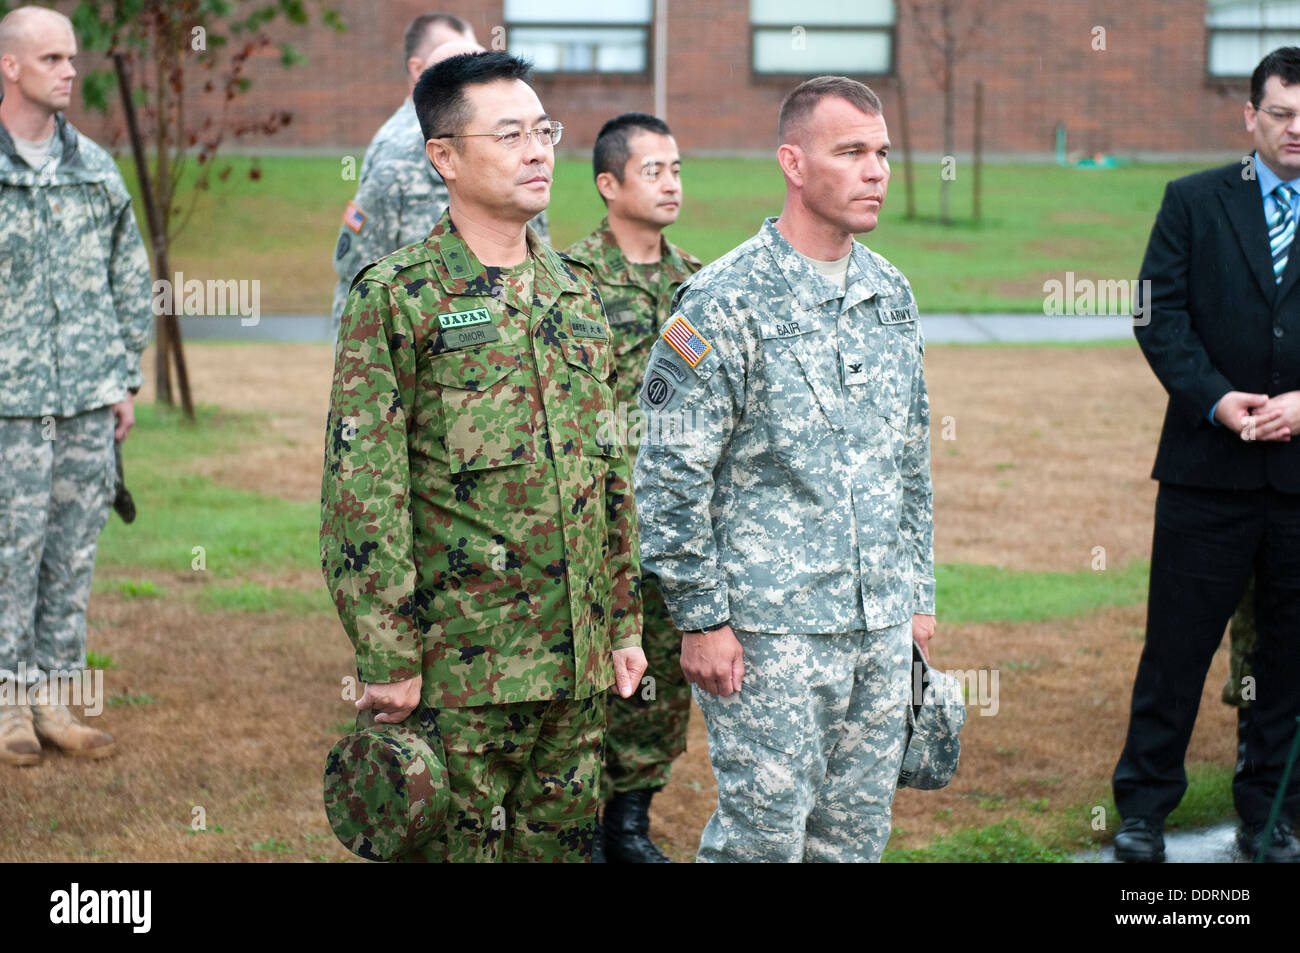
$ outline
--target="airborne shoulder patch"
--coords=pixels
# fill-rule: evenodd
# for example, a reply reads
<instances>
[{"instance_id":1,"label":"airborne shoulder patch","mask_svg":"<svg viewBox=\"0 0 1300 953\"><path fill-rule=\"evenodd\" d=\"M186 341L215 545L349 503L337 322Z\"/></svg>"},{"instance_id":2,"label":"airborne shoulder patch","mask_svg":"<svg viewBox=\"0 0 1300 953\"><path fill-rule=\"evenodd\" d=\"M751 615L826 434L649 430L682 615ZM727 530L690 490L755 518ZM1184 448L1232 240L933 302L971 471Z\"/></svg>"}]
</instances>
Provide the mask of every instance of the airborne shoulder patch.
<instances>
[{"instance_id":1,"label":"airborne shoulder patch","mask_svg":"<svg viewBox=\"0 0 1300 953\"><path fill-rule=\"evenodd\" d=\"M643 395L647 406L654 410L662 409L672 397L675 391L675 386L656 370L649 373L645 380L643 387Z\"/></svg>"},{"instance_id":2,"label":"airborne shoulder patch","mask_svg":"<svg viewBox=\"0 0 1300 953\"><path fill-rule=\"evenodd\" d=\"M711 350L711 346L687 320L682 314L674 315L660 335L692 368L696 367L707 353Z\"/></svg>"}]
</instances>

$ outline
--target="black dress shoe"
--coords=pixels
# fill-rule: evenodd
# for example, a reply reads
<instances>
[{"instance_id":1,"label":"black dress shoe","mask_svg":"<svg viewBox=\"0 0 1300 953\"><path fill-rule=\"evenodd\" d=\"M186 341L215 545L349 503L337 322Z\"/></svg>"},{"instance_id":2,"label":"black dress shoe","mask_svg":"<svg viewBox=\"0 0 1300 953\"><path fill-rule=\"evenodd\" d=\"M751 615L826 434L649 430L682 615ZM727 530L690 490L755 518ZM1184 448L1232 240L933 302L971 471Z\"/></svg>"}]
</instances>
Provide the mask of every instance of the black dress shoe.
<instances>
[{"instance_id":1,"label":"black dress shoe","mask_svg":"<svg viewBox=\"0 0 1300 953\"><path fill-rule=\"evenodd\" d=\"M1163 825L1144 818L1126 818L1114 838L1114 853L1118 861L1132 863L1162 863L1165 858L1163 831Z\"/></svg>"},{"instance_id":2,"label":"black dress shoe","mask_svg":"<svg viewBox=\"0 0 1300 953\"><path fill-rule=\"evenodd\" d=\"M648 836L649 822L649 806L655 791L645 789L615 794L606 805L603 814L603 824L605 835L605 855L608 863L672 863L653 843Z\"/></svg>"},{"instance_id":3,"label":"black dress shoe","mask_svg":"<svg viewBox=\"0 0 1300 953\"><path fill-rule=\"evenodd\" d=\"M1264 855L1264 861L1271 863L1300 863L1300 841L1297 837L1293 827L1287 820L1279 819L1272 832L1272 836ZM1237 845L1247 861L1254 862L1258 856L1260 845L1263 835L1264 824L1246 824L1244 821L1237 831Z\"/></svg>"}]
</instances>

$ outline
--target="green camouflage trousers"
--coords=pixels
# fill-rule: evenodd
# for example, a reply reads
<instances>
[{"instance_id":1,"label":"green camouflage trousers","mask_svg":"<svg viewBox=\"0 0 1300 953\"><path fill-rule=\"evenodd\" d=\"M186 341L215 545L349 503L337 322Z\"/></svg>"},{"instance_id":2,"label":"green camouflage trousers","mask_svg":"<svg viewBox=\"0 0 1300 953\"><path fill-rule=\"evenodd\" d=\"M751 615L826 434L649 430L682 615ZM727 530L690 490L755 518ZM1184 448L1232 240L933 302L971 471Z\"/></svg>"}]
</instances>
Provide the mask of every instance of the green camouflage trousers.
<instances>
[{"instance_id":1,"label":"green camouflage trousers","mask_svg":"<svg viewBox=\"0 0 1300 953\"><path fill-rule=\"evenodd\" d=\"M429 744L443 749L450 787L450 799L445 836L431 840L410 862L589 862L595 833L602 742L606 717L604 693L586 699L545 701L432 710L438 737L429 737ZM358 728L369 726L368 712L358 719Z\"/></svg>"},{"instance_id":2,"label":"green camouflage trousers","mask_svg":"<svg viewBox=\"0 0 1300 953\"><path fill-rule=\"evenodd\" d=\"M1230 671L1222 692L1222 701L1229 706L1245 709L1251 706L1251 698L1243 697L1244 680L1253 676L1252 657L1256 639L1254 598L1255 594L1255 583L1253 574L1248 582L1241 601L1231 620L1229 628L1230 652Z\"/></svg>"},{"instance_id":3,"label":"green camouflage trousers","mask_svg":"<svg viewBox=\"0 0 1300 953\"><path fill-rule=\"evenodd\" d=\"M698 862L877 862L889 837L892 804L904 751L912 641L910 621L883 629L824 635L781 635L736 631L744 652L743 690L723 698L693 686L694 696L707 721L710 757L718 788L718 806L702 834Z\"/></svg>"},{"instance_id":4,"label":"green camouflage trousers","mask_svg":"<svg viewBox=\"0 0 1300 953\"><path fill-rule=\"evenodd\" d=\"M28 683L53 670L77 670L85 667L86 619L98 537L107 520L115 485L114 420L108 407L69 417L0 417L0 680L16 679L20 663Z\"/></svg>"},{"instance_id":5,"label":"green camouflage trousers","mask_svg":"<svg viewBox=\"0 0 1300 953\"><path fill-rule=\"evenodd\" d=\"M680 633L672 623L657 583L646 579L642 587L644 616L642 643L647 662L646 676L631 697L624 699L611 688L608 698L608 730L606 735L603 798L607 799L614 794L643 789L660 790L668 783L673 761L686 750L691 694L680 665Z\"/></svg>"}]
</instances>

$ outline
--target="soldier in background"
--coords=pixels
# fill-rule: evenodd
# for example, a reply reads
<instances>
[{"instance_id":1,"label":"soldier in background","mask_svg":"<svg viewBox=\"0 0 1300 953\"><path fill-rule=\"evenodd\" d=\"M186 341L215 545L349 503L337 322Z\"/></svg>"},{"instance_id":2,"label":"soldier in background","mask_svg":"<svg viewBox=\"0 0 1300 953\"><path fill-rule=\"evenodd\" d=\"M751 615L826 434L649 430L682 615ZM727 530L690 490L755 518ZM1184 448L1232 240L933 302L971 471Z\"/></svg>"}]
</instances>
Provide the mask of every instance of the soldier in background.
<instances>
[{"instance_id":1,"label":"soldier in background","mask_svg":"<svg viewBox=\"0 0 1300 953\"><path fill-rule=\"evenodd\" d=\"M40 762L42 739L72 755L99 759L115 751L112 735L82 724L53 696L49 676L85 668L86 618L98 536L106 523L115 483L114 443L125 439L134 422L132 396L142 384L140 361L151 331L149 265L125 184L111 156L72 127L60 113L71 101L77 46L71 23L61 13L25 6L0 19L0 65L5 83L0 105L0 346L0 762L27 766Z\"/></svg>"},{"instance_id":2,"label":"soldier in background","mask_svg":"<svg viewBox=\"0 0 1300 953\"><path fill-rule=\"evenodd\" d=\"M1255 581L1252 573L1240 602L1231 619L1229 626L1230 658L1230 669L1222 693L1223 702L1237 710L1237 741L1238 763L1236 770L1239 774L1244 768L1246 736L1249 728L1253 698L1254 669L1252 658L1256 640L1255 607ZM1249 683L1251 691L1245 690Z\"/></svg>"},{"instance_id":3,"label":"soldier in background","mask_svg":"<svg viewBox=\"0 0 1300 953\"><path fill-rule=\"evenodd\" d=\"M322 495L321 555L325 579L354 650L363 693L358 724L407 722L444 751L452 794L446 829L415 858L430 861L589 860L595 832L607 689L615 682L625 698L637 687L646 665L640 646L641 608L636 516L629 464L619 444L603 434L603 414L614 409L615 368L610 333L590 271L550 249L526 223L548 204L559 125L547 116L527 80L528 64L503 52L453 56L424 73L413 94L429 156L448 186L450 204L427 238L385 257L358 275L344 311L330 401Z\"/></svg>"},{"instance_id":4,"label":"soldier in background","mask_svg":"<svg viewBox=\"0 0 1300 953\"><path fill-rule=\"evenodd\" d=\"M566 251L594 271L611 329L618 376L618 413L609 425L629 428L618 436L631 460L636 456L637 423L625 424L626 407L636 409L636 397L657 332L668 316L671 301L679 285L700 268L700 262L667 241L662 231L677 220L682 203L681 160L669 127L657 117L631 112L605 122L592 151L596 186L607 207L607 215L592 233ZM668 783L673 760L685 751L691 691L680 669L680 634L672 624L655 581L643 580L644 627L642 641L652 682L626 699L610 696L605 754L603 832L608 862L669 862L649 838L649 808L652 797Z\"/></svg>"},{"instance_id":5,"label":"soldier in background","mask_svg":"<svg viewBox=\"0 0 1300 953\"><path fill-rule=\"evenodd\" d=\"M426 13L414 18L404 35L405 64L408 80L408 95L402 106L382 126L367 149L358 174L358 191L345 210L334 254L334 265L338 278L333 299L331 340L337 341L340 317L353 279L362 268L394 250L425 238L448 205L448 190L428 158L411 94L422 72L447 56L482 50L468 21L448 13ZM531 224L545 242L549 239L546 215L543 210Z\"/></svg>"},{"instance_id":6,"label":"soldier in background","mask_svg":"<svg viewBox=\"0 0 1300 953\"><path fill-rule=\"evenodd\" d=\"M910 284L891 264L852 239L876 226L889 178L887 131L878 99L868 87L844 77L818 77L795 88L780 108L778 157L787 185L782 216L766 220L758 235L700 271L680 288L670 319L655 342L639 400L648 418L686 412L683 440L646 440L638 453L635 476L645 573L657 578L673 621L683 632L681 664L707 721L710 759L718 785L718 805L701 838L699 861L877 861L889 836L891 807L904 752L912 641L925 651L935 625L928 402L922 366L923 343Z\"/></svg>"}]
</instances>

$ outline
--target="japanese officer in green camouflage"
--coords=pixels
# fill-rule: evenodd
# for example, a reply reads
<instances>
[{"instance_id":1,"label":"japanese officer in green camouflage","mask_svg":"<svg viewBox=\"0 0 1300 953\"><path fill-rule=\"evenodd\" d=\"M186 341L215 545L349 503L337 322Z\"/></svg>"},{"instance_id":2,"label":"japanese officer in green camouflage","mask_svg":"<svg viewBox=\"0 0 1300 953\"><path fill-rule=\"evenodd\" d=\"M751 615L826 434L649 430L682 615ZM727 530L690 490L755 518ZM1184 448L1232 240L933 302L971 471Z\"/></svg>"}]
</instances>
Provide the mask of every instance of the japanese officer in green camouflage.
<instances>
[{"instance_id":1,"label":"japanese officer in green camouflage","mask_svg":"<svg viewBox=\"0 0 1300 953\"><path fill-rule=\"evenodd\" d=\"M605 122L592 150L596 186L607 207L607 215L595 230L566 251L593 269L611 327L618 376L617 411L609 423L632 460L644 433L636 400L652 346L678 286L699 268L701 263L669 242L662 231L677 220L682 203L681 158L668 126L657 117L631 112ZM605 755L603 831L608 862L667 862L666 858L648 838L650 798L668 783L673 760L685 750L690 708L690 688L680 669L680 633L673 627L656 584L643 582L643 646L647 659L647 680L629 699L610 695Z\"/></svg>"},{"instance_id":2,"label":"japanese officer in green camouflage","mask_svg":"<svg viewBox=\"0 0 1300 953\"><path fill-rule=\"evenodd\" d=\"M321 566L366 686L358 725L411 721L443 750L452 790L445 833L420 851L422 860L587 860L594 835L607 688L614 682L629 695L644 672L636 515L628 460L619 443L604 438L599 421L614 405L615 372L610 331L590 271L544 245L526 223L548 203L559 124L550 120L527 82L527 64L503 52L453 56L423 74L414 96L430 158L449 187L450 207L425 240L384 257L357 276L344 312L331 395L322 493Z\"/></svg>"},{"instance_id":3,"label":"japanese officer in green camouflage","mask_svg":"<svg viewBox=\"0 0 1300 953\"><path fill-rule=\"evenodd\" d=\"M929 471L929 413L916 304L907 280L886 260L852 239L875 228L888 184L888 135L877 96L861 83L842 77L818 77L793 90L780 109L778 159L787 184L781 217L767 219L757 235L685 282L654 347L639 399L647 416L682 415L682 439L643 441L635 467L644 572L657 578L673 620L683 631L682 666L706 719L719 804L702 835L699 861L877 861L889 836L891 807L904 752L913 639L924 650L934 630L932 499Z\"/></svg>"},{"instance_id":4,"label":"japanese officer in green camouflage","mask_svg":"<svg viewBox=\"0 0 1300 953\"><path fill-rule=\"evenodd\" d=\"M338 278L333 299L331 340L337 341L339 322L354 276L367 265L398 248L423 240L448 206L447 187L427 157L412 94L421 72L450 55L481 51L469 22L449 13L423 13L409 24L404 37L404 66L408 79L408 96L402 105L381 127L366 150L358 175L358 191L346 207L335 248L334 265ZM542 210L531 224L544 241L548 238L546 213Z\"/></svg>"},{"instance_id":5,"label":"japanese officer in green camouflage","mask_svg":"<svg viewBox=\"0 0 1300 953\"><path fill-rule=\"evenodd\" d=\"M45 742L73 755L98 759L116 750L112 735L76 721L52 686L84 669L87 612L98 536L106 522L115 482L114 442L124 440L134 421L132 395L142 384L140 361L151 331L149 265L125 184L111 156L68 123L60 111L72 100L77 42L70 22L61 13L25 6L0 19L0 65L5 83L0 105L0 763L36 765Z\"/></svg>"}]
</instances>

